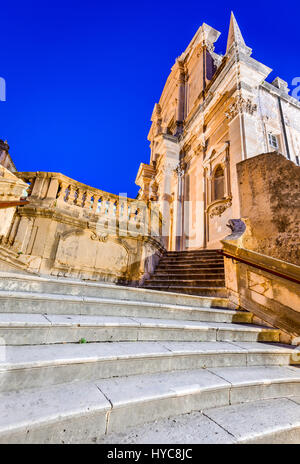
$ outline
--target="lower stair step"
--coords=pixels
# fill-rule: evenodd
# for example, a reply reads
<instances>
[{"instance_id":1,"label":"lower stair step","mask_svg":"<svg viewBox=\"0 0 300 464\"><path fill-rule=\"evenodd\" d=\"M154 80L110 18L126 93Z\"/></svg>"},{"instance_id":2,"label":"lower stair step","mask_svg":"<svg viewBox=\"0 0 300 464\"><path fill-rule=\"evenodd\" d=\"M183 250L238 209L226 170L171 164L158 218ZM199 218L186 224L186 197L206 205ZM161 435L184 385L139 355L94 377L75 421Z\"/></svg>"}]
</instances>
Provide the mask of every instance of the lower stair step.
<instances>
[{"instance_id":1,"label":"lower stair step","mask_svg":"<svg viewBox=\"0 0 300 464\"><path fill-rule=\"evenodd\" d=\"M203 322L183 320L161 319L137 317L89 316L73 315L11 314L0 314L0 337L10 345L36 345L66 343L93 342L128 341L254 341L279 341L279 331L252 325L246 325L216 322Z\"/></svg>"},{"instance_id":2,"label":"lower stair step","mask_svg":"<svg viewBox=\"0 0 300 464\"><path fill-rule=\"evenodd\" d=\"M202 444L300 444L300 396L293 396L288 398L263 399L248 403L205 409L201 412L195 412L179 416L175 416L165 419L161 419L151 423L136 427L129 427L125 433L113 433L102 438L100 443L121 444Z\"/></svg>"},{"instance_id":3,"label":"lower stair step","mask_svg":"<svg viewBox=\"0 0 300 464\"><path fill-rule=\"evenodd\" d=\"M165 443L230 442L249 441L274 438L274 431L282 433L300 428L300 369L289 367L245 367L243 368L215 368L124 377L58 385L41 389L33 389L21 392L1 394L0 411L0 443ZM258 394L261 401L256 401Z\"/></svg>"},{"instance_id":4,"label":"lower stair step","mask_svg":"<svg viewBox=\"0 0 300 464\"><path fill-rule=\"evenodd\" d=\"M5 356L0 359L0 392L15 391L23 389L47 386L66 382L90 380L100 378L109 378L119 376L204 368L270 365L288 365L294 356L294 350L289 347L256 342L166 342L111 342L80 344L66 344L23 346L6 346Z\"/></svg>"}]
</instances>

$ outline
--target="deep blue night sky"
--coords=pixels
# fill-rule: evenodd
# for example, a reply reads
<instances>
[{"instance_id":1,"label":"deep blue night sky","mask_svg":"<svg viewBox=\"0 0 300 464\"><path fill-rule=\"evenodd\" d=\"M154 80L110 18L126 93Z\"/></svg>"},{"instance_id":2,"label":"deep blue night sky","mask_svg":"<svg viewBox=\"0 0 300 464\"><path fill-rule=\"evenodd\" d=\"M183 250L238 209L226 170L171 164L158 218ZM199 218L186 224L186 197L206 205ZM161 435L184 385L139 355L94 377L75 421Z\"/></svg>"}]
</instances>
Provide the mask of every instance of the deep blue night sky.
<instances>
[{"instance_id":1,"label":"deep blue night sky","mask_svg":"<svg viewBox=\"0 0 300 464\"><path fill-rule=\"evenodd\" d=\"M147 1L113 1L109 2L68 0L18 1L1 2L1 53L0 76L5 78L7 87L7 102L0 102L0 138L8 140L12 157L19 171L52 171L61 172L77 180L113 193L128 192L128 196L135 197L138 190L134 183L139 163L149 161L149 143L147 139L153 105L158 101L166 79L175 60L184 50L200 25L205 22L223 33L216 44L216 51L225 53L230 11L234 11L247 45L253 48L253 57L274 69L269 81L278 75L291 84L293 77L300 76L299 43L299 5L282 6L270 1L216 1L206 2L187 0Z\"/></svg>"}]
</instances>

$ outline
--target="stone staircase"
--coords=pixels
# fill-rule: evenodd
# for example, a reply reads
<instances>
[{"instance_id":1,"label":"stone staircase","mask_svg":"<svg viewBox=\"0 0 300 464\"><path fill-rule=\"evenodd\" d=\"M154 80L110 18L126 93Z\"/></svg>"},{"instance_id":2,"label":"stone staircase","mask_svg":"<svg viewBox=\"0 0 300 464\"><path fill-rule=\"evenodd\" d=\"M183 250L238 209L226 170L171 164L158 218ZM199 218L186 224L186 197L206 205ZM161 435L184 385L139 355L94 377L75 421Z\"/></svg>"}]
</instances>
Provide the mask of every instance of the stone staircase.
<instances>
[{"instance_id":1,"label":"stone staircase","mask_svg":"<svg viewBox=\"0 0 300 464\"><path fill-rule=\"evenodd\" d=\"M65 279L6 273L0 274L0 367L0 443L82 443L169 442L173 443L240 442L300 442L300 369L295 364L297 360L295 351L289 346L280 344L280 335L277 330L251 324L252 316L249 312L229 310L225 297L200 296Z\"/></svg>"},{"instance_id":2,"label":"stone staircase","mask_svg":"<svg viewBox=\"0 0 300 464\"><path fill-rule=\"evenodd\" d=\"M181 251L177 252L171 251L167 252L161 259L153 275L143 285L145 288L196 295L215 296L225 297L226 295L223 257L214 250L195 250L193 251Z\"/></svg>"}]
</instances>

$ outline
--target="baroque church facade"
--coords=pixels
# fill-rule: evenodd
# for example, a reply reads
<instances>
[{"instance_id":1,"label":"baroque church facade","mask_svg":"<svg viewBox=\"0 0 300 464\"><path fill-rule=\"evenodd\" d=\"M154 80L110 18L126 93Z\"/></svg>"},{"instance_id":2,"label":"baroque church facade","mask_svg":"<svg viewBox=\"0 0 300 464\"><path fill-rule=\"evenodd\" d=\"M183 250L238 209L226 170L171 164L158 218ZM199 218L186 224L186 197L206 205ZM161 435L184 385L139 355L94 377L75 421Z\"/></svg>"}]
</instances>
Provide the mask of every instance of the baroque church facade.
<instances>
[{"instance_id":1,"label":"baroque church facade","mask_svg":"<svg viewBox=\"0 0 300 464\"><path fill-rule=\"evenodd\" d=\"M198 30L185 51L177 58L165 85L159 102L155 104L151 120L152 124L148 137L150 143L151 155L149 164L141 164L135 181L140 187L138 198L145 200L158 200L164 222L165 248L175 251L203 248L220 248L220 242L229 232L227 225L229 218L240 218L240 203L236 167L237 163L263 153L278 152L299 166L300 140L300 102L289 94L288 84L278 77L270 84L265 80L272 70L252 57L252 50L246 44L236 20L232 12L225 56L215 53L214 45L220 35L218 31L204 23Z\"/></svg>"}]
</instances>

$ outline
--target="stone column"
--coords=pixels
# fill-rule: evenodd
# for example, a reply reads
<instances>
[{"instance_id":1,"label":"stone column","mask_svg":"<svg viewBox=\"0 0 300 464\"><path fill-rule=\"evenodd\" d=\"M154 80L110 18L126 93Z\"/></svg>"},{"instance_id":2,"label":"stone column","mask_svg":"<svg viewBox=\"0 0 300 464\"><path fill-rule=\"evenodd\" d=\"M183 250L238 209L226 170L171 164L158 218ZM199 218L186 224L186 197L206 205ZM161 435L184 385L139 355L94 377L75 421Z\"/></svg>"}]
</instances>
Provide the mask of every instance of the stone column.
<instances>
[{"instance_id":1,"label":"stone column","mask_svg":"<svg viewBox=\"0 0 300 464\"><path fill-rule=\"evenodd\" d=\"M173 217L174 225L173 223L174 241L173 239L174 247L174 251L178 251L181 249L182 227L182 218L183 210L182 205L183 193L184 171L183 167L179 163L175 170L177 180L176 185L175 197L174 204Z\"/></svg>"}]
</instances>

